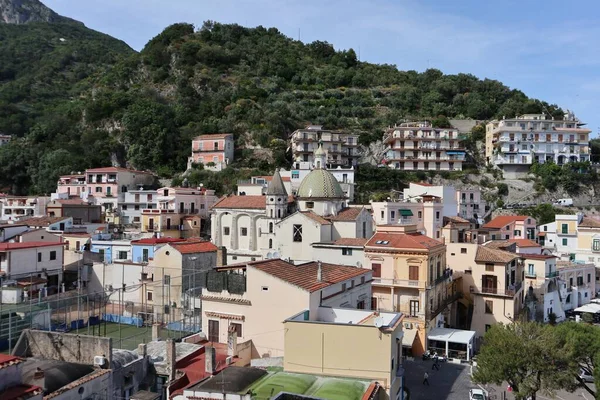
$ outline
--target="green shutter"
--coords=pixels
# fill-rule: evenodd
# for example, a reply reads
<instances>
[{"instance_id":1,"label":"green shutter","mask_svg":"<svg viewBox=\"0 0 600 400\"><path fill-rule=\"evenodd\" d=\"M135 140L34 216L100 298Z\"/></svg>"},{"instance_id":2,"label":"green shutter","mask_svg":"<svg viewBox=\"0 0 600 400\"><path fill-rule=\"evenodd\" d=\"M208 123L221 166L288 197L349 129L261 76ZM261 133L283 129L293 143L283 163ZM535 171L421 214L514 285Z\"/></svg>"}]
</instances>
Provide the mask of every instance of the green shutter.
<instances>
[{"instance_id":1,"label":"green shutter","mask_svg":"<svg viewBox=\"0 0 600 400\"><path fill-rule=\"evenodd\" d=\"M402 209L400 210L399 211L401 216L405 217L409 216L413 216L413 214L411 210L407 209Z\"/></svg>"}]
</instances>

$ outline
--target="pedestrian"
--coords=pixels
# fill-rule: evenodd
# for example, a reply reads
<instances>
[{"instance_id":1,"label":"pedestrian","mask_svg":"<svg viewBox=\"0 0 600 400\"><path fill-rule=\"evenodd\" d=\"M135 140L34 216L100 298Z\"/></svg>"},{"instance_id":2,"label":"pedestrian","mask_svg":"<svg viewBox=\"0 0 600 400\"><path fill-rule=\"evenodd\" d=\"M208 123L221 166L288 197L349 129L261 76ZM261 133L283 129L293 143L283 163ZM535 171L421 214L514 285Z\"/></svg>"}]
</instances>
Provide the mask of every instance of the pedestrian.
<instances>
[{"instance_id":1,"label":"pedestrian","mask_svg":"<svg viewBox=\"0 0 600 400\"><path fill-rule=\"evenodd\" d=\"M436 357L435 356L434 362L432 366L432 370L436 369L437 370L439 371L439 359Z\"/></svg>"},{"instance_id":2,"label":"pedestrian","mask_svg":"<svg viewBox=\"0 0 600 400\"><path fill-rule=\"evenodd\" d=\"M423 385L427 384L428 387L429 385L428 376L429 378L429 376L427 372L424 373Z\"/></svg>"}]
</instances>

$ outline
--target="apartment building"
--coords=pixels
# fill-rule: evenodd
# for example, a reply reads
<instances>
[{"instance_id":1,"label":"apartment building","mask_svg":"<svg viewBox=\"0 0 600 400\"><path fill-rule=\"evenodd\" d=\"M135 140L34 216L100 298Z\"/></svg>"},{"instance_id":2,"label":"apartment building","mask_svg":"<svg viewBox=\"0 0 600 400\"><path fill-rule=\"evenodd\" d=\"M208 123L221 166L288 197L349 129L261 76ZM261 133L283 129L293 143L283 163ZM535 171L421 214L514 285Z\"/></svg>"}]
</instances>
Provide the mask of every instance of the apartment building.
<instances>
[{"instance_id":1,"label":"apartment building","mask_svg":"<svg viewBox=\"0 0 600 400\"><path fill-rule=\"evenodd\" d=\"M460 302L458 319L471 330L476 332L476 336L480 339L493 324L500 323L511 324L521 312L524 302L523 279L523 267L521 255L472 243L450 243L446 245L448 267L452 269L454 278L462 277L462 289L463 297Z\"/></svg>"},{"instance_id":2,"label":"apartment building","mask_svg":"<svg viewBox=\"0 0 600 400\"><path fill-rule=\"evenodd\" d=\"M468 220L475 220L479 224L483 224L482 222L487 210L487 202L483 199L481 191L479 188L464 188L462 189L456 190L457 215Z\"/></svg>"},{"instance_id":3,"label":"apartment building","mask_svg":"<svg viewBox=\"0 0 600 400\"><path fill-rule=\"evenodd\" d=\"M425 195L417 199L410 199L392 201L376 202L371 203L374 221L378 229L379 226L412 225L416 226L417 231L430 237L436 239L440 239L442 235L442 230L444 219L444 205L438 196Z\"/></svg>"},{"instance_id":4,"label":"apartment building","mask_svg":"<svg viewBox=\"0 0 600 400\"><path fill-rule=\"evenodd\" d=\"M551 251L560 258L564 260L572 260L584 263L600 263L600 220L592 217L586 216L582 213L572 215L564 215L556 214L555 221L539 226L540 243L544 248Z\"/></svg>"},{"instance_id":5,"label":"apartment building","mask_svg":"<svg viewBox=\"0 0 600 400\"><path fill-rule=\"evenodd\" d=\"M61 195L66 195L67 198L72 197L80 197L86 193L86 181L85 174L78 173L76 174L64 175L59 177L57 184L57 192L55 192L59 195L57 198Z\"/></svg>"},{"instance_id":6,"label":"apartment building","mask_svg":"<svg viewBox=\"0 0 600 400\"><path fill-rule=\"evenodd\" d=\"M326 130L320 125L308 125L306 128L297 130L292 133L290 139L294 163L309 163L316 167L315 162L314 153L317 149L320 142L322 146L326 154L326 162L328 167L352 167L357 165L360 155L358 151L358 145L359 135L350 133ZM324 168L327 166L321 165L320 168Z\"/></svg>"},{"instance_id":7,"label":"apartment building","mask_svg":"<svg viewBox=\"0 0 600 400\"><path fill-rule=\"evenodd\" d=\"M77 198L72 198L68 199L56 199L49 202L46 207L46 212L49 217L59 217L72 218L75 225L79 225L87 223L101 223L102 219L102 213L101 206L92 204L87 201Z\"/></svg>"},{"instance_id":8,"label":"apartment building","mask_svg":"<svg viewBox=\"0 0 600 400\"><path fill-rule=\"evenodd\" d=\"M384 143L388 146L385 153L384 161L390 168L402 170L435 171L461 171L466 153L462 141L466 138L456 128L434 128L429 122L423 122L415 122L403 123L387 130L384 136Z\"/></svg>"},{"instance_id":9,"label":"apartment building","mask_svg":"<svg viewBox=\"0 0 600 400\"><path fill-rule=\"evenodd\" d=\"M20 196L7 196L5 197L0 197L0 203L2 203L0 219L6 221L17 221L26 218L43 216L46 215L46 207L51 198L43 196L22 197Z\"/></svg>"},{"instance_id":10,"label":"apartment building","mask_svg":"<svg viewBox=\"0 0 600 400\"><path fill-rule=\"evenodd\" d=\"M285 331L285 346L284 369L287 372L310 374L318 374L356 379L366 379L379 382L386 391L390 399L402 399L404 369L403 365L402 344L403 334L402 330L404 317L402 313L392 313L324 307L319 307L312 310L306 309L285 320L283 324ZM346 343L361 343L349 352Z\"/></svg>"},{"instance_id":11,"label":"apartment building","mask_svg":"<svg viewBox=\"0 0 600 400\"><path fill-rule=\"evenodd\" d=\"M532 163L553 162L560 165L570 162L590 161L589 136L591 130L583 127L585 124L578 120L573 113L567 110L562 120L556 120L548 114L527 114L500 120L493 120L486 125L486 141L485 154L488 163L496 166L505 172L505 178L515 174L527 173Z\"/></svg>"},{"instance_id":12,"label":"apartment building","mask_svg":"<svg viewBox=\"0 0 600 400\"><path fill-rule=\"evenodd\" d=\"M203 188L167 187L163 187L154 192L152 199L156 199L157 207L148 208L142 209L141 215L142 219L141 229L142 233L159 233L163 236L182 238L200 236L201 228L202 218L208 218L211 207L219 200L213 190Z\"/></svg>"},{"instance_id":13,"label":"apartment building","mask_svg":"<svg viewBox=\"0 0 600 400\"><path fill-rule=\"evenodd\" d=\"M480 229L480 234L484 235L487 240L501 240L524 239L537 240L537 229L536 220L530 216L514 215L505 215L495 217L489 222L483 225Z\"/></svg>"},{"instance_id":14,"label":"apartment building","mask_svg":"<svg viewBox=\"0 0 600 400\"><path fill-rule=\"evenodd\" d=\"M188 161L188 169L192 168L192 163L203 164L204 168L215 171L219 171L226 168L234 159L234 134L224 133L222 134L210 134L197 136L192 141L192 154Z\"/></svg>"},{"instance_id":15,"label":"apartment building","mask_svg":"<svg viewBox=\"0 0 600 400\"><path fill-rule=\"evenodd\" d=\"M62 281L63 263L63 243L44 241L37 242L9 243L0 243L0 271L3 281L24 279L39 278L38 282L57 288Z\"/></svg>"},{"instance_id":16,"label":"apartment building","mask_svg":"<svg viewBox=\"0 0 600 400\"><path fill-rule=\"evenodd\" d=\"M413 355L420 356L427 348L427 335L430 329L453 323L452 308L459 295L456 283L451 281L451 274L446 265L446 246L442 243L418 232L415 225L386 225L377 227L377 231L365 246L365 267L373 270L373 295L371 309L384 311L401 312L406 316L405 322L410 324L405 331L406 339L403 343Z\"/></svg>"},{"instance_id":17,"label":"apartment building","mask_svg":"<svg viewBox=\"0 0 600 400\"><path fill-rule=\"evenodd\" d=\"M554 314L555 322L562 322L565 318L565 310L563 306L563 300L566 304L566 298L561 298L559 289L561 285L556 265L557 257L552 255L532 254L523 254L524 266L524 278L525 304L529 313L529 319L546 323L551 321L551 315Z\"/></svg>"},{"instance_id":18,"label":"apartment building","mask_svg":"<svg viewBox=\"0 0 600 400\"><path fill-rule=\"evenodd\" d=\"M142 211L145 210L158 209L158 204L157 199L158 195L156 190L144 189L134 189L126 192L123 197L123 201L119 203L120 216L119 221L121 224L128 225L140 226L142 222Z\"/></svg>"},{"instance_id":19,"label":"apartment building","mask_svg":"<svg viewBox=\"0 0 600 400\"><path fill-rule=\"evenodd\" d=\"M270 259L225 266L207 274L206 284L202 290L202 331L207 333L209 341L226 343L230 329L237 331L238 342L252 341L252 358L273 357L284 357L285 319L307 310L311 313L317 312L319 307L332 307L370 309L372 271L367 269L316 262L295 265L280 259Z\"/></svg>"},{"instance_id":20,"label":"apartment building","mask_svg":"<svg viewBox=\"0 0 600 400\"><path fill-rule=\"evenodd\" d=\"M149 172L139 171L117 167L106 167L102 168L87 169L85 173L86 179L86 185L88 197L92 197L95 203L102 206L105 213L107 222L115 222L116 217L118 222L118 203L123 202L124 198L124 194L130 190L134 190L141 186L154 184L155 176Z\"/></svg>"},{"instance_id":21,"label":"apartment building","mask_svg":"<svg viewBox=\"0 0 600 400\"><path fill-rule=\"evenodd\" d=\"M563 307L565 311L574 309L581 306L589 303L596 293L596 268L595 264L569 261L560 261L559 259L556 263L560 284L561 296L564 300Z\"/></svg>"}]
</instances>

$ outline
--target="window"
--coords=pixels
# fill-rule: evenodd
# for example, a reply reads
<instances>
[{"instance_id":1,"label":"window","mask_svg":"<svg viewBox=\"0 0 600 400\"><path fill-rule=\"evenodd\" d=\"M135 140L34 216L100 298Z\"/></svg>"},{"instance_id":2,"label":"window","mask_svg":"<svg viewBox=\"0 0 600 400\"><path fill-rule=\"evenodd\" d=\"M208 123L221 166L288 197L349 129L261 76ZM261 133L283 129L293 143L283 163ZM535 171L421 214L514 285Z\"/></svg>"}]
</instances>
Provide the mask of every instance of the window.
<instances>
[{"instance_id":1,"label":"window","mask_svg":"<svg viewBox=\"0 0 600 400\"><path fill-rule=\"evenodd\" d=\"M268 291L269 290L268 286L262 286L261 290L264 291Z\"/></svg>"},{"instance_id":2,"label":"window","mask_svg":"<svg viewBox=\"0 0 600 400\"><path fill-rule=\"evenodd\" d=\"M96 193L101 193L102 191L102 187L96 187L95 190Z\"/></svg>"},{"instance_id":3,"label":"window","mask_svg":"<svg viewBox=\"0 0 600 400\"><path fill-rule=\"evenodd\" d=\"M384 219L385 218L385 214L384 211L381 211L381 219Z\"/></svg>"},{"instance_id":4,"label":"window","mask_svg":"<svg viewBox=\"0 0 600 400\"><path fill-rule=\"evenodd\" d=\"M314 207L314 202L306 202L306 208L309 209L313 209Z\"/></svg>"},{"instance_id":5,"label":"window","mask_svg":"<svg viewBox=\"0 0 600 400\"><path fill-rule=\"evenodd\" d=\"M271 221L269 224L269 233L273 233L273 224Z\"/></svg>"},{"instance_id":6,"label":"window","mask_svg":"<svg viewBox=\"0 0 600 400\"><path fill-rule=\"evenodd\" d=\"M567 238L563 238L562 240L562 244L563 246L567 246L568 244L568 240Z\"/></svg>"},{"instance_id":7,"label":"window","mask_svg":"<svg viewBox=\"0 0 600 400\"><path fill-rule=\"evenodd\" d=\"M414 281L418 281L419 279L419 266L414 265L410 265L409 268L409 280Z\"/></svg>"},{"instance_id":8,"label":"window","mask_svg":"<svg viewBox=\"0 0 600 400\"><path fill-rule=\"evenodd\" d=\"M152 301L153 299L153 293L152 291L148 291L147 294L147 301Z\"/></svg>"},{"instance_id":9,"label":"window","mask_svg":"<svg viewBox=\"0 0 600 400\"><path fill-rule=\"evenodd\" d=\"M269 239L268 245L269 247L267 248L272 249L273 244L273 240L271 239Z\"/></svg>"},{"instance_id":10,"label":"window","mask_svg":"<svg viewBox=\"0 0 600 400\"><path fill-rule=\"evenodd\" d=\"M127 210L127 205L122 205L122 210Z\"/></svg>"},{"instance_id":11,"label":"window","mask_svg":"<svg viewBox=\"0 0 600 400\"><path fill-rule=\"evenodd\" d=\"M291 178L294 179L299 179L299 171L292 171Z\"/></svg>"},{"instance_id":12,"label":"window","mask_svg":"<svg viewBox=\"0 0 600 400\"><path fill-rule=\"evenodd\" d=\"M600 251L600 239L594 239L593 242L592 250L595 251Z\"/></svg>"},{"instance_id":13,"label":"window","mask_svg":"<svg viewBox=\"0 0 600 400\"><path fill-rule=\"evenodd\" d=\"M395 212L393 209L390 213L391 222L392 221L396 220L395 219Z\"/></svg>"},{"instance_id":14,"label":"window","mask_svg":"<svg viewBox=\"0 0 600 400\"><path fill-rule=\"evenodd\" d=\"M543 229L546 233L548 228L547 226L544 226Z\"/></svg>"},{"instance_id":15,"label":"window","mask_svg":"<svg viewBox=\"0 0 600 400\"><path fill-rule=\"evenodd\" d=\"M356 309L365 309L365 301L363 300L359 300L361 301L357 301Z\"/></svg>"},{"instance_id":16,"label":"window","mask_svg":"<svg viewBox=\"0 0 600 400\"><path fill-rule=\"evenodd\" d=\"M224 227L223 230L223 235L230 235L230 227Z\"/></svg>"},{"instance_id":17,"label":"window","mask_svg":"<svg viewBox=\"0 0 600 400\"><path fill-rule=\"evenodd\" d=\"M486 300L485 303L485 313L488 314L493 314L493 302L490 300Z\"/></svg>"},{"instance_id":18,"label":"window","mask_svg":"<svg viewBox=\"0 0 600 400\"><path fill-rule=\"evenodd\" d=\"M486 263L485 267L485 271L488 272L493 272L494 270L494 264L488 263Z\"/></svg>"},{"instance_id":19,"label":"window","mask_svg":"<svg viewBox=\"0 0 600 400\"><path fill-rule=\"evenodd\" d=\"M171 283L170 279L170 275L164 275L164 284L166 285L170 285Z\"/></svg>"},{"instance_id":20,"label":"window","mask_svg":"<svg viewBox=\"0 0 600 400\"><path fill-rule=\"evenodd\" d=\"M139 210L139 205L134 205L134 209L137 210ZM149 208L151 208L150 206Z\"/></svg>"},{"instance_id":21,"label":"window","mask_svg":"<svg viewBox=\"0 0 600 400\"><path fill-rule=\"evenodd\" d=\"M294 224L293 227L293 241L296 242L302 242L302 225L296 224Z\"/></svg>"},{"instance_id":22,"label":"window","mask_svg":"<svg viewBox=\"0 0 600 400\"><path fill-rule=\"evenodd\" d=\"M42 261L42 255L41 253L37 253L37 257L39 263L40 262Z\"/></svg>"},{"instance_id":23,"label":"window","mask_svg":"<svg viewBox=\"0 0 600 400\"><path fill-rule=\"evenodd\" d=\"M242 227L240 230L240 235L243 236L247 236L247 229L246 227Z\"/></svg>"},{"instance_id":24,"label":"window","mask_svg":"<svg viewBox=\"0 0 600 400\"><path fill-rule=\"evenodd\" d=\"M242 324L238 323L230 323L230 330L231 332L235 332L237 337L240 338L242 337Z\"/></svg>"},{"instance_id":25,"label":"window","mask_svg":"<svg viewBox=\"0 0 600 400\"><path fill-rule=\"evenodd\" d=\"M127 251L119 251L118 254L118 259L122 260L126 260L127 258Z\"/></svg>"},{"instance_id":26,"label":"window","mask_svg":"<svg viewBox=\"0 0 600 400\"><path fill-rule=\"evenodd\" d=\"M411 317L415 317L418 315L419 311L419 301L417 300L410 300L409 304L410 306L410 315Z\"/></svg>"},{"instance_id":27,"label":"window","mask_svg":"<svg viewBox=\"0 0 600 400\"><path fill-rule=\"evenodd\" d=\"M527 272L529 276L534 276L536 275L535 272L534 264L528 264L528 272Z\"/></svg>"},{"instance_id":28,"label":"window","mask_svg":"<svg viewBox=\"0 0 600 400\"><path fill-rule=\"evenodd\" d=\"M490 328L491 330L491 325L487 324L485 326L485 332L487 332Z\"/></svg>"},{"instance_id":29,"label":"window","mask_svg":"<svg viewBox=\"0 0 600 400\"><path fill-rule=\"evenodd\" d=\"M516 237L521 236L521 231L519 230L514 230L514 236Z\"/></svg>"},{"instance_id":30,"label":"window","mask_svg":"<svg viewBox=\"0 0 600 400\"><path fill-rule=\"evenodd\" d=\"M346 255L351 256L352 254L352 249L350 248L343 248L342 251L342 255Z\"/></svg>"},{"instance_id":31,"label":"window","mask_svg":"<svg viewBox=\"0 0 600 400\"><path fill-rule=\"evenodd\" d=\"M371 268L373 272L372 276L375 277L381 277L381 264L373 264L372 263Z\"/></svg>"},{"instance_id":32,"label":"window","mask_svg":"<svg viewBox=\"0 0 600 400\"><path fill-rule=\"evenodd\" d=\"M219 144L218 142L214 142L214 150L219 150Z\"/></svg>"},{"instance_id":33,"label":"window","mask_svg":"<svg viewBox=\"0 0 600 400\"><path fill-rule=\"evenodd\" d=\"M591 274L587 274L587 282L590 283L591 281Z\"/></svg>"},{"instance_id":34,"label":"window","mask_svg":"<svg viewBox=\"0 0 600 400\"><path fill-rule=\"evenodd\" d=\"M568 224L562 224L561 228L562 234L568 234Z\"/></svg>"},{"instance_id":35,"label":"window","mask_svg":"<svg viewBox=\"0 0 600 400\"><path fill-rule=\"evenodd\" d=\"M422 211L418 211L417 215L418 213L418 219L422 219Z\"/></svg>"},{"instance_id":36,"label":"window","mask_svg":"<svg viewBox=\"0 0 600 400\"><path fill-rule=\"evenodd\" d=\"M439 220L440 216L440 212L438 210L436 213L436 220Z\"/></svg>"},{"instance_id":37,"label":"window","mask_svg":"<svg viewBox=\"0 0 600 400\"><path fill-rule=\"evenodd\" d=\"M467 254L467 248L461 248L461 254Z\"/></svg>"}]
</instances>

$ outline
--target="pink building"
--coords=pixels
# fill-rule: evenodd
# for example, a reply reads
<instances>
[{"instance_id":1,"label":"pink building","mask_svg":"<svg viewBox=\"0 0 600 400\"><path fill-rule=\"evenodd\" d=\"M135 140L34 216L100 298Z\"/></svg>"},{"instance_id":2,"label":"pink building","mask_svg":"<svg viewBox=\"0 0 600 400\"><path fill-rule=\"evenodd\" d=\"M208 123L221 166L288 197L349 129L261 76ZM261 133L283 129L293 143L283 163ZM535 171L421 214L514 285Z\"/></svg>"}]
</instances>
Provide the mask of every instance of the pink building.
<instances>
[{"instance_id":1,"label":"pink building","mask_svg":"<svg viewBox=\"0 0 600 400\"><path fill-rule=\"evenodd\" d=\"M219 171L225 168L233 161L234 155L234 139L233 134L226 134L212 134L199 136L193 139L192 144L192 155L188 161L188 168L191 168L191 163L202 163L206 169Z\"/></svg>"},{"instance_id":2,"label":"pink building","mask_svg":"<svg viewBox=\"0 0 600 400\"><path fill-rule=\"evenodd\" d=\"M537 224L535 219L529 216L522 216L512 215L510 216L498 216L487 223L480 228L480 233L487 233L487 240L493 240L529 239L535 241L537 240Z\"/></svg>"},{"instance_id":3,"label":"pink building","mask_svg":"<svg viewBox=\"0 0 600 400\"><path fill-rule=\"evenodd\" d=\"M57 185L57 194L65 194L70 197L71 196L75 196L80 197L82 193L86 192L86 180L84 174L76 174L72 175L66 175L59 177Z\"/></svg>"}]
</instances>

